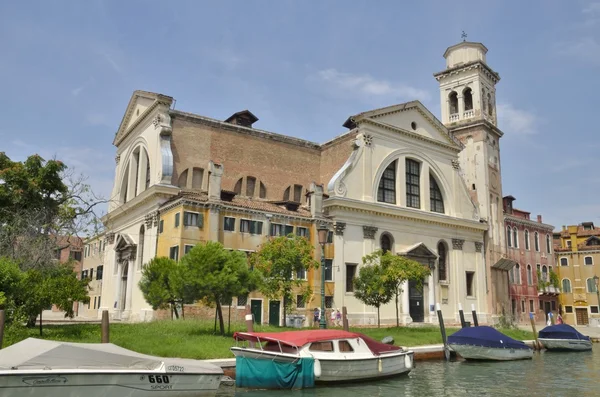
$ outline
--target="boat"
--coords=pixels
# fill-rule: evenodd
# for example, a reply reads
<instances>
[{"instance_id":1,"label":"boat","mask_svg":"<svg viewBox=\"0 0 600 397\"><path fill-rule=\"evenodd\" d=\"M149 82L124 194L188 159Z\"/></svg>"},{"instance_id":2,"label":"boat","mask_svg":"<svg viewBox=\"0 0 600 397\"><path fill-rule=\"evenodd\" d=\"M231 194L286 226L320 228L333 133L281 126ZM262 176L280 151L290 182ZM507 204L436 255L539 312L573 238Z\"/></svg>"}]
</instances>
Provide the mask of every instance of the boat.
<instances>
[{"instance_id":1,"label":"boat","mask_svg":"<svg viewBox=\"0 0 600 397\"><path fill-rule=\"evenodd\" d=\"M533 355L533 350L524 343L513 339L505 335L493 328L488 326L477 326L464 328L449 336L447 340L449 347L466 360L494 360L503 361L510 360L531 359Z\"/></svg>"},{"instance_id":2,"label":"boat","mask_svg":"<svg viewBox=\"0 0 600 397\"><path fill-rule=\"evenodd\" d=\"M373 380L409 373L413 367L414 352L398 346L381 343L363 334L338 330L322 330L283 331L278 333L237 332L233 335L235 340L248 342L248 346L244 347L237 346L230 349L236 357L236 386L241 387L276 388L300 388L313 387L317 384Z\"/></svg>"},{"instance_id":3,"label":"boat","mask_svg":"<svg viewBox=\"0 0 600 397\"><path fill-rule=\"evenodd\" d=\"M573 327L567 324L549 325L539 332L538 340L547 350L554 351L587 351L592 349L592 343L589 337L580 333Z\"/></svg>"},{"instance_id":4,"label":"boat","mask_svg":"<svg viewBox=\"0 0 600 397\"><path fill-rule=\"evenodd\" d=\"M218 366L196 360L163 358L140 354L109 343L101 344L70 343L29 338L4 349L0 350L0 396L5 397L92 397L109 396L114 397L215 396L224 371Z\"/></svg>"}]
</instances>

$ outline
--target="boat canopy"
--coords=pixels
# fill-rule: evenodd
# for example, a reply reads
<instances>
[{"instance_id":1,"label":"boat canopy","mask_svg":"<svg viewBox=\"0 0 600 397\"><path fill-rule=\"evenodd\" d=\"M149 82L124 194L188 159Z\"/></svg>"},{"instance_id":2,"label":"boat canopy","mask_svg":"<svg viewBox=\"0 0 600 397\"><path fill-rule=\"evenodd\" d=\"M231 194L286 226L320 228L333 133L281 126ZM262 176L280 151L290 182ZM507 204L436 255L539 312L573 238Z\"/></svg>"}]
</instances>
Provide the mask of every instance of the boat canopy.
<instances>
[{"instance_id":1,"label":"boat canopy","mask_svg":"<svg viewBox=\"0 0 600 397\"><path fill-rule=\"evenodd\" d=\"M560 339L583 340L591 340L588 336L583 335L570 325L566 324L559 324L555 325L548 326L539 332L539 338L550 339Z\"/></svg>"},{"instance_id":2,"label":"boat canopy","mask_svg":"<svg viewBox=\"0 0 600 397\"><path fill-rule=\"evenodd\" d=\"M214 365L195 360L163 358L145 355L131 351L110 343L102 344L71 343L29 338L4 349L0 350L0 370L35 370L64 369L133 371L137 370L144 371L160 370L164 363L164 370L168 372L173 371L188 373L222 373L222 369Z\"/></svg>"},{"instance_id":3,"label":"boat canopy","mask_svg":"<svg viewBox=\"0 0 600 397\"><path fill-rule=\"evenodd\" d=\"M237 332L232 336L237 340L244 340L254 342L261 342L268 341L278 343L296 348L300 348L309 343L341 339L353 339L358 338L363 340L374 355L379 355L387 352L400 350L402 347L381 343L365 335L358 333L348 332L341 330L316 330L289 331L274 333L250 332Z\"/></svg>"},{"instance_id":4,"label":"boat canopy","mask_svg":"<svg viewBox=\"0 0 600 397\"><path fill-rule=\"evenodd\" d=\"M476 327L471 327L463 328L448 337L448 344L465 345L480 346L482 347L495 348L530 349L527 345L520 341L515 340L505 335L493 328L488 326L480 326Z\"/></svg>"}]
</instances>

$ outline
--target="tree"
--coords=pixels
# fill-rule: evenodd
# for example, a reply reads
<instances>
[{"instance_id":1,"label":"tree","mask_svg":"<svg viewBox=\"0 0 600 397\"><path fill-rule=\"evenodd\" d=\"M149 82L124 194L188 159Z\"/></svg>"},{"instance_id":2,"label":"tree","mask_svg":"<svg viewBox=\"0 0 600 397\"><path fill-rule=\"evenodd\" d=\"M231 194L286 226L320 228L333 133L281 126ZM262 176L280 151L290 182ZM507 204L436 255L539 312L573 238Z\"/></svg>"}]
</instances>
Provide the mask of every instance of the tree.
<instances>
[{"instance_id":1,"label":"tree","mask_svg":"<svg viewBox=\"0 0 600 397\"><path fill-rule=\"evenodd\" d=\"M154 310L161 309L165 309L170 307L176 318L180 318L177 309L177 304L182 302L181 290L177 288L180 265L175 260L165 257L156 257L152 259L143 267L141 280L138 285L147 303L151 305Z\"/></svg>"},{"instance_id":2,"label":"tree","mask_svg":"<svg viewBox=\"0 0 600 397\"><path fill-rule=\"evenodd\" d=\"M0 309L8 309L7 313L14 312L16 299L18 299L19 289L22 277L22 273L17 264L7 258L0 258ZM7 320L11 321L11 316L9 315Z\"/></svg>"},{"instance_id":3,"label":"tree","mask_svg":"<svg viewBox=\"0 0 600 397\"><path fill-rule=\"evenodd\" d=\"M389 302L393 295L390 285L385 279L385 273L383 267L379 264L374 264L361 267L359 274L354 280L354 294L356 298L367 305L377 307L377 317L378 327L380 327L380 306Z\"/></svg>"},{"instance_id":4,"label":"tree","mask_svg":"<svg viewBox=\"0 0 600 397\"><path fill-rule=\"evenodd\" d=\"M418 287L422 287L422 283L425 278L430 275L430 269L424 266L420 263L402 256L394 255L390 251L385 252L379 250L362 258L365 265L381 265L383 273L383 280L388 286L395 298L396 315L397 325L399 327L399 298L402 292L402 284L407 281L416 281Z\"/></svg>"},{"instance_id":5,"label":"tree","mask_svg":"<svg viewBox=\"0 0 600 397\"><path fill-rule=\"evenodd\" d=\"M246 295L256 288L258 279L256 273L249 271L246 255L239 251L225 250L219 242L209 242L195 245L181 260L182 271L180 274L184 275L180 282L180 289L187 292L188 296L212 306L216 305L216 316L218 316L221 336L225 333L221 302L230 302L233 296Z\"/></svg>"},{"instance_id":6,"label":"tree","mask_svg":"<svg viewBox=\"0 0 600 397\"><path fill-rule=\"evenodd\" d=\"M294 291L303 297L305 302L312 292L303 279L296 277L298 273L306 273L311 269L317 269L320 265L313 257L314 248L305 237L289 235L273 238L262 244L258 251L251 255L250 260L251 266L261 274L262 280L259 289L269 299L283 298L284 305L283 314L283 323L285 324L287 310L295 300Z\"/></svg>"}]
</instances>

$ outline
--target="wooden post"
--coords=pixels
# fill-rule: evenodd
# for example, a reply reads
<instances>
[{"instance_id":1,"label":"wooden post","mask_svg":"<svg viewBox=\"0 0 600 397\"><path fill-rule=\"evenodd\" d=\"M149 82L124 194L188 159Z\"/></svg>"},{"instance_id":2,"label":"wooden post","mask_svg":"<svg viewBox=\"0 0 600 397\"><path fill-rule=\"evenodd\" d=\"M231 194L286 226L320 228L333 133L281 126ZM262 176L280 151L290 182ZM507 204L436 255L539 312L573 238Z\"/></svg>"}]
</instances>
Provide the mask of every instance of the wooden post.
<instances>
[{"instance_id":1,"label":"wooden post","mask_svg":"<svg viewBox=\"0 0 600 397\"><path fill-rule=\"evenodd\" d=\"M475 304L471 304L472 314L473 319L473 323L475 327L479 326L478 323L477 312L476 314Z\"/></svg>"},{"instance_id":2,"label":"wooden post","mask_svg":"<svg viewBox=\"0 0 600 397\"><path fill-rule=\"evenodd\" d=\"M43 308L42 310L41 308L40 313L39 330L40 337L43 336L42 319Z\"/></svg>"},{"instance_id":3,"label":"wooden post","mask_svg":"<svg viewBox=\"0 0 600 397\"><path fill-rule=\"evenodd\" d=\"M103 310L102 312L101 329L101 343L109 343L109 315L108 310Z\"/></svg>"},{"instance_id":4,"label":"wooden post","mask_svg":"<svg viewBox=\"0 0 600 397\"><path fill-rule=\"evenodd\" d=\"M5 314L4 310L0 310L0 349L2 349L4 332L5 324Z\"/></svg>"},{"instance_id":5,"label":"wooden post","mask_svg":"<svg viewBox=\"0 0 600 397\"><path fill-rule=\"evenodd\" d=\"M534 350L539 350L540 348L538 337L535 324L534 313L532 312L530 312L530 321L532 326L532 330L534 335Z\"/></svg>"},{"instance_id":6,"label":"wooden post","mask_svg":"<svg viewBox=\"0 0 600 397\"><path fill-rule=\"evenodd\" d=\"M346 306L343 306L342 309L342 314L343 330L347 332L349 331L349 325L347 317L347 310Z\"/></svg>"},{"instance_id":7,"label":"wooden post","mask_svg":"<svg viewBox=\"0 0 600 397\"><path fill-rule=\"evenodd\" d=\"M461 303L458 303L459 315L461 324L461 328L465 328L466 327L466 323L465 321L463 308Z\"/></svg>"},{"instance_id":8,"label":"wooden post","mask_svg":"<svg viewBox=\"0 0 600 397\"><path fill-rule=\"evenodd\" d=\"M442 339L442 340L444 347L444 355L446 360L449 361L450 357L450 353L449 349L447 345L447 339L445 327L442 313L441 308L439 303L436 303L436 307L440 328Z\"/></svg>"}]
</instances>

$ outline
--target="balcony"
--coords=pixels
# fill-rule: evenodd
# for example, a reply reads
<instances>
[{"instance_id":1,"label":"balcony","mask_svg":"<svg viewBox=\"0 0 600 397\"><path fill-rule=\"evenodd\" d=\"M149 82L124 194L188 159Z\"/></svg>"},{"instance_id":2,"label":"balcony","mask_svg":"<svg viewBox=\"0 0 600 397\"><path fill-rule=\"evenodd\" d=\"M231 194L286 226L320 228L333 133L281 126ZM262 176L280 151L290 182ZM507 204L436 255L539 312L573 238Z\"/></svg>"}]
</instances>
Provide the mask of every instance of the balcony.
<instances>
[{"instance_id":1,"label":"balcony","mask_svg":"<svg viewBox=\"0 0 600 397\"><path fill-rule=\"evenodd\" d=\"M543 295L548 296L555 296L561 293L560 289L555 287L551 285L542 286L538 285L538 295L541 296Z\"/></svg>"},{"instance_id":2,"label":"balcony","mask_svg":"<svg viewBox=\"0 0 600 397\"><path fill-rule=\"evenodd\" d=\"M455 122L459 120L459 114L457 113L453 114L452 113L449 117L449 121L451 122Z\"/></svg>"},{"instance_id":3,"label":"balcony","mask_svg":"<svg viewBox=\"0 0 600 397\"><path fill-rule=\"evenodd\" d=\"M474 115L474 111L472 110L468 110L463 113L463 117L464 119L473 117Z\"/></svg>"}]
</instances>

